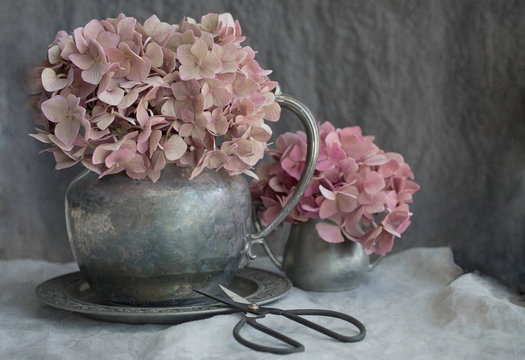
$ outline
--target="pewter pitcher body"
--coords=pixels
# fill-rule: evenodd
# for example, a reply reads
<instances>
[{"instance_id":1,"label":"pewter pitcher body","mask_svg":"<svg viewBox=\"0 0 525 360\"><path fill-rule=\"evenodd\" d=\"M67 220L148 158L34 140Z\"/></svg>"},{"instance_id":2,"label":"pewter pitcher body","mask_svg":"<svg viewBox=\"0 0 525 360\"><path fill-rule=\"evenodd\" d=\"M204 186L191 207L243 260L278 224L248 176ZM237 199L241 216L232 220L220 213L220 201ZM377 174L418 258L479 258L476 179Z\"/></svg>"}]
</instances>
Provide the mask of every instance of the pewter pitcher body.
<instances>
[{"instance_id":1,"label":"pewter pitcher body","mask_svg":"<svg viewBox=\"0 0 525 360\"><path fill-rule=\"evenodd\" d=\"M360 285L366 273L371 270L378 264L382 257L377 258L370 262L370 258L365 252L361 244L346 239L341 243L329 243L320 238L314 225L324 220L316 219L310 219L304 223L293 224L286 244L282 262L274 255L266 242L262 242L273 263L287 275L294 285L308 291L342 291L354 289ZM255 221L256 228L260 226L259 222Z\"/></svg>"},{"instance_id":2,"label":"pewter pitcher body","mask_svg":"<svg viewBox=\"0 0 525 360\"><path fill-rule=\"evenodd\" d=\"M66 210L71 246L81 272L102 297L110 302L138 305L157 305L168 304L176 297L180 303L195 297L191 287L206 288L210 283L222 282L226 283L232 278L239 267L241 253L245 245L245 238L250 232L250 221L245 214L250 211L251 203L247 181L241 177L232 177L223 172L206 171L191 181L188 180L191 170L178 167L173 164L164 169L161 178L156 182L131 180L123 173L98 179L97 173L89 172L83 173L69 187L66 197Z\"/></svg>"}]
</instances>

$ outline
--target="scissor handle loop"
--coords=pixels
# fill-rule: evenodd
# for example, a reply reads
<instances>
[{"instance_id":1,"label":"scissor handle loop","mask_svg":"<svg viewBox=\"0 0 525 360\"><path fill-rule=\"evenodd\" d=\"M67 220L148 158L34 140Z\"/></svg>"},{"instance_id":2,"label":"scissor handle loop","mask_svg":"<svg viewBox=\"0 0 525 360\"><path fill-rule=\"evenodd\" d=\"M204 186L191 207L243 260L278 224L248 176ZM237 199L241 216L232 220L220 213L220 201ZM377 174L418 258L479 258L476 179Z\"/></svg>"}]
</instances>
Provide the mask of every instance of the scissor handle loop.
<instances>
[{"instance_id":1,"label":"scissor handle loop","mask_svg":"<svg viewBox=\"0 0 525 360\"><path fill-rule=\"evenodd\" d=\"M287 310L275 309L267 309L269 314L278 314L287 317L287 318L333 338L341 342L358 342L365 338L366 334L366 328L359 320L349 315L339 312L329 310L311 309L297 309ZM359 334L352 336L343 335L313 322L302 317L300 315L307 316L312 315L336 318L346 321L354 325L359 330Z\"/></svg>"},{"instance_id":2,"label":"scissor handle loop","mask_svg":"<svg viewBox=\"0 0 525 360\"><path fill-rule=\"evenodd\" d=\"M250 318L243 316L233 329L233 335L236 340L243 345L256 351L267 352L277 354L287 354L299 352L303 352L305 349L302 344L288 337L257 322L255 318ZM272 347L256 344L242 337L240 334L241 329L246 325L247 324L254 328L275 338L291 346L286 348L280 348ZM262 316L257 318L262 318Z\"/></svg>"}]
</instances>

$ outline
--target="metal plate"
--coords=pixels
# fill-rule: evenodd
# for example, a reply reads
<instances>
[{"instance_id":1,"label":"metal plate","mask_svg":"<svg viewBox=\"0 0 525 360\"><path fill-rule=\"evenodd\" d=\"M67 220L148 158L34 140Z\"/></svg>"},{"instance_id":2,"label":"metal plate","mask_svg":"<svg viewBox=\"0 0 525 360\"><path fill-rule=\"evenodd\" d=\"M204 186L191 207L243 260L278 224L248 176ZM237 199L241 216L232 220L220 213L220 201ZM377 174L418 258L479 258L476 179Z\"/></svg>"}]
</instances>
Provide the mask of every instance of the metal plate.
<instances>
[{"instance_id":1,"label":"metal plate","mask_svg":"<svg viewBox=\"0 0 525 360\"><path fill-rule=\"evenodd\" d=\"M36 295L43 302L53 307L77 313L92 318L105 321L135 324L174 324L204 318L218 314L231 313L231 309L215 302L209 302L197 304L171 307L134 307L122 305L107 305L102 303L78 271L51 279L39 285L36 289ZM263 304L274 301L282 297L291 287L290 281L283 276L263 270L252 268L245 268L239 272L227 287L254 303Z\"/></svg>"}]
</instances>

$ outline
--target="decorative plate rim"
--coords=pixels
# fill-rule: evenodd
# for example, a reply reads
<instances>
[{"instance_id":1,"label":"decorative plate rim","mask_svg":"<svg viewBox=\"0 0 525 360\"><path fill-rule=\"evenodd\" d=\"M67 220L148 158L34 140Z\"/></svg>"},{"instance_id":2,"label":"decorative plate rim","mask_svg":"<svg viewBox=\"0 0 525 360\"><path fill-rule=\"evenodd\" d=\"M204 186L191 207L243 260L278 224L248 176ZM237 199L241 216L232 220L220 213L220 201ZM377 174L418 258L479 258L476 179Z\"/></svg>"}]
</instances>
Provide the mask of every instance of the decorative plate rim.
<instances>
[{"instance_id":1,"label":"decorative plate rim","mask_svg":"<svg viewBox=\"0 0 525 360\"><path fill-rule=\"evenodd\" d=\"M165 316L187 318L198 316L212 315L232 312L232 309L215 302L210 304L158 307L141 307L97 304L71 297L66 294L66 289L73 284L84 280L79 271L51 278L45 281L36 287L35 294L44 304L60 309L81 314L86 316L117 320L121 318L125 321L130 316L149 319L153 317L161 320ZM250 301L260 304L265 304L277 300L285 295L292 287L290 280L283 276L266 270L255 268L245 268L238 272L236 276L255 283L258 287L254 292L246 297Z\"/></svg>"}]
</instances>

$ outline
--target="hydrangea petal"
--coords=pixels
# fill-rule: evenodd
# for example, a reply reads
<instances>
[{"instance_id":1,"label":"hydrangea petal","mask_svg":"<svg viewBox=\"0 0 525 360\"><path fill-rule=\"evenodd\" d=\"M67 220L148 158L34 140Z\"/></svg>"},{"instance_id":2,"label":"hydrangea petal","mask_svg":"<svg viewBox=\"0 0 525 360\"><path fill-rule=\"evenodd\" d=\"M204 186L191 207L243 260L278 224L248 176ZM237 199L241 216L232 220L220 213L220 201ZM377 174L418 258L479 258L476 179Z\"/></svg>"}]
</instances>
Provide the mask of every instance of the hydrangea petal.
<instances>
[{"instance_id":1,"label":"hydrangea petal","mask_svg":"<svg viewBox=\"0 0 525 360\"><path fill-rule=\"evenodd\" d=\"M319 190L324 197L329 200L336 200L336 194L328 189L321 185L319 185Z\"/></svg>"},{"instance_id":2,"label":"hydrangea petal","mask_svg":"<svg viewBox=\"0 0 525 360\"><path fill-rule=\"evenodd\" d=\"M339 212L339 210L337 206L337 202L334 200L325 199L321 205L320 208L319 213L319 217L322 219L326 219L331 217Z\"/></svg>"},{"instance_id":3,"label":"hydrangea petal","mask_svg":"<svg viewBox=\"0 0 525 360\"><path fill-rule=\"evenodd\" d=\"M215 74L219 71L221 66L221 62L219 58L214 54L210 52L209 52L202 61L200 68L200 75L204 78L213 78Z\"/></svg>"},{"instance_id":4,"label":"hydrangea petal","mask_svg":"<svg viewBox=\"0 0 525 360\"><path fill-rule=\"evenodd\" d=\"M363 183L365 192L368 194L375 194L385 187L385 184L383 176L377 172L373 171L370 171L366 173Z\"/></svg>"},{"instance_id":5,"label":"hydrangea petal","mask_svg":"<svg viewBox=\"0 0 525 360\"><path fill-rule=\"evenodd\" d=\"M320 222L315 225L319 237L326 241L330 243L339 243L344 242L344 238L339 227L335 225L327 224L329 223Z\"/></svg>"},{"instance_id":6,"label":"hydrangea petal","mask_svg":"<svg viewBox=\"0 0 525 360\"><path fill-rule=\"evenodd\" d=\"M143 157L139 154L135 154L129 161L126 161L124 165L126 169L126 171L129 177L129 172L131 172L134 174L143 174L143 176L138 176L134 178L141 178L145 176L146 169Z\"/></svg>"},{"instance_id":7,"label":"hydrangea petal","mask_svg":"<svg viewBox=\"0 0 525 360\"><path fill-rule=\"evenodd\" d=\"M104 130L112 123L116 116L112 113L104 112L103 114L98 116L94 119L93 120L97 125L97 126L100 130Z\"/></svg>"},{"instance_id":8,"label":"hydrangea petal","mask_svg":"<svg viewBox=\"0 0 525 360\"><path fill-rule=\"evenodd\" d=\"M177 47L177 58L181 64L185 65L188 64L192 64L196 62L196 57L192 54L191 49L192 45L188 44L184 44Z\"/></svg>"},{"instance_id":9,"label":"hydrangea petal","mask_svg":"<svg viewBox=\"0 0 525 360\"><path fill-rule=\"evenodd\" d=\"M108 67L108 63L98 62L94 62L92 66L88 69L87 70L83 70L81 74L82 79L88 83L95 85L98 85Z\"/></svg>"},{"instance_id":10,"label":"hydrangea petal","mask_svg":"<svg viewBox=\"0 0 525 360\"><path fill-rule=\"evenodd\" d=\"M164 148L164 152L167 160L172 161L177 160L183 156L187 149L187 145L184 141L180 136L176 134L172 134L165 143Z\"/></svg>"},{"instance_id":11,"label":"hydrangea petal","mask_svg":"<svg viewBox=\"0 0 525 360\"><path fill-rule=\"evenodd\" d=\"M50 64L55 65L53 64L57 64L62 60L60 56L61 50L59 46L55 44L48 49L48 60Z\"/></svg>"},{"instance_id":12,"label":"hydrangea petal","mask_svg":"<svg viewBox=\"0 0 525 360\"><path fill-rule=\"evenodd\" d=\"M198 61L202 61L204 60L208 53L208 48L205 42L201 39L197 39L193 45L191 45L191 50L190 48L191 53Z\"/></svg>"},{"instance_id":13,"label":"hydrangea petal","mask_svg":"<svg viewBox=\"0 0 525 360\"><path fill-rule=\"evenodd\" d=\"M149 43L146 48L145 55L150 59L151 63L151 65L155 67L158 67L162 66L163 62L163 54L161 46L156 43Z\"/></svg>"},{"instance_id":14,"label":"hydrangea petal","mask_svg":"<svg viewBox=\"0 0 525 360\"><path fill-rule=\"evenodd\" d=\"M281 109L280 105L276 102L274 102L271 104L266 106L262 108L264 116L266 120L274 122L279 120L280 119Z\"/></svg>"},{"instance_id":15,"label":"hydrangea petal","mask_svg":"<svg viewBox=\"0 0 525 360\"><path fill-rule=\"evenodd\" d=\"M41 105L41 109L44 115L49 121L54 122L59 122L63 120L66 116L68 110L68 106L67 101L64 97L60 95L56 95L45 101Z\"/></svg>"},{"instance_id":16,"label":"hydrangea petal","mask_svg":"<svg viewBox=\"0 0 525 360\"><path fill-rule=\"evenodd\" d=\"M69 55L69 60L80 69L85 70L89 69L94 63L93 57L88 54L83 54L76 53Z\"/></svg>"},{"instance_id":17,"label":"hydrangea petal","mask_svg":"<svg viewBox=\"0 0 525 360\"><path fill-rule=\"evenodd\" d=\"M189 64L182 64L179 68L180 75L182 80L184 80L201 79L199 67L196 65L191 63Z\"/></svg>"},{"instance_id":18,"label":"hydrangea petal","mask_svg":"<svg viewBox=\"0 0 525 360\"><path fill-rule=\"evenodd\" d=\"M124 96L124 90L118 87L115 88L111 90L108 90L104 91L98 95L99 99L109 105L119 105L122 100Z\"/></svg>"},{"instance_id":19,"label":"hydrangea petal","mask_svg":"<svg viewBox=\"0 0 525 360\"><path fill-rule=\"evenodd\" d=\"M80 124L77 120L70 116L66 116L66 118L58 123L55 128L55 133L56 137L66 145L71 145L75 139L75 138L78 133L80 128Z\"/></svg>"},{"instance_id":20,"label":"hydrangea petal","mask_svg":"<svg viewBox=\"0 0 525 360\"><path fill-rule=\"evenodd\" d=\"M62 78L58 77L56 73L53 69L49 68L45 68L42 72L41 77L42 84L45 90L51 92L57 91L62 89L68 85L68 78Z\"/></svg>"}]
</instances>

